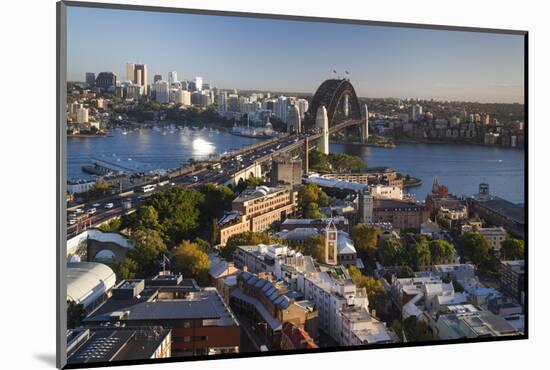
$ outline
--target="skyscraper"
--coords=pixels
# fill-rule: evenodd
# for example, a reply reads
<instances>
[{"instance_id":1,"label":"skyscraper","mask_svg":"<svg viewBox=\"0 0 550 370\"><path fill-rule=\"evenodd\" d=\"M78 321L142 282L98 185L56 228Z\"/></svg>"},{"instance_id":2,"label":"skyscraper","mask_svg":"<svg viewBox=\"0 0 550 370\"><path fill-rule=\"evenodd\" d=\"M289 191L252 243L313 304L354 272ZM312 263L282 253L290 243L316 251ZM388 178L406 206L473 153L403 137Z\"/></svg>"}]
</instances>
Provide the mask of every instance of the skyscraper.
<instances>
[{"instance_id":1,"label":"skyscraper","mask_svg":"<svg viewBox=\"0 0 550 370\"><path fill-rule=\"evenodd\" d=\"M85 80L88 87L93 87L95 84L95 73L91 72L87 72L85 75Z\"/></svg>"},{"instance_id":2,"label":"skyscraper","mask_svg":"<svg viewBox=\"0 0 550 370\"><path fill-rule=\"evenodd\" d=\"M153 83L157 83L155 82L162 80L162 76L159 74L155 74L154 76Z\"/></svg>"},{"instance_id":3,"label":"skyscraper","mask_svg":"<svg viewBox=\"0 0 550 370\"><path fill-rule=\"evenodd\" d=\"M217 101L218 107L218 114L222 115L226 113L227 107L226 108L227 93L224 91L220 91L218 95Z\"/></svg>"},{"instance_id":4,"label":"skyscraper","mask_svg":"<svg viewBox=\"0 0 550 370\"><path fill-rule=\"evenodd\" d=\"M171 87L173 84L178 81L177 76L177 71L170 71L168 74L168 82Z\"/></svg>"},{"instance_id":5,"label":"skyscraper","mask_svg":"<svg viewBox=\"0 0 550 370\"><path fill-rule=\"evenodd\" d=\"M116 76L111 72L100 72L97 77L95 82L95 86L100 88L103 89L114 89L116 85Z\"/></svg>"},{"instance_id":6,"label":"skyscraper","mask_svg":"<svg viewBox=\"0 0 550 370\"><path fill-rule=\"evenodd\" d=\"M417 121L419 120L421 115L422 115L422 106L418 104L416 104L412 106L412 108L411 117L412 121Z\"/></svg>"},{"instance_id":7,"label":"skyscraper","mask_svg":"<svg viewBox=\"0 0 550 370\"><path fill-rule=\"evenodd\" d=\"M195 89L198 91L202 91L203 87L203 77L199 76L196 76L194 81L195 83Z\"/></svg>"},{"instance_id":8,"label":"skyscraper","mask_svg":"<svg viewBox=\"0 0 550 370\"><path fill-rule=\"evenodd\" d=\"M161 80L157 81L154 85L155 96L155 100L160 103L168 103L169 101L169 86L167 81Z\"/></svg>"},{"instance_id":9,"label":"skyscraper","mask_svg":"<svg viewBox=\"0 0 550 370\"><path fill-rule=\"evenodd\" d=\"M134 67L134 78L133 82L137 84L141 85L144 87L143 92L146 96L148 93L148 82L147 69L147 65L145 64L135 64Z\"/></svg>"},{"instance_id":10,"label":"skyscraper","mask_svg":"<svg viewBox=\"0 0 550 370\"><path fill-rule=\"evenodd\" d=\"M288 101L287 97L283 96L279 96L277 99L276 103L275 114L277 118L286 123L287 121Z\"/></svg>"},{"instance_id":11,"label":"skyscraper","mask_svg":"<svg viewBox=\"0 0 550 370\"><path fill-rule=\"evenodd\" d=\"M128 80L134 82L135 82L135 76L134 63L132 63L128 62L126 65L126 80Z\"/></svg>"}]
</instances>

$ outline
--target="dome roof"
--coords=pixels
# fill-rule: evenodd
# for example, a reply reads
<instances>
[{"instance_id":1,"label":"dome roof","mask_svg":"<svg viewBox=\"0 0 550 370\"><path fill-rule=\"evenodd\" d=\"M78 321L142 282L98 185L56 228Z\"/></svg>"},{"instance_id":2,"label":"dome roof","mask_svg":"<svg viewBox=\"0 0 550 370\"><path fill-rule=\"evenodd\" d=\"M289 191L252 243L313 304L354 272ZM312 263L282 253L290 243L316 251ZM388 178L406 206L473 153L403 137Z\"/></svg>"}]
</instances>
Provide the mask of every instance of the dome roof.
<instances>
[{"instance_id":1,"label":"dome roof","mask_svg":"<svg viewBox=\"0 0 550 370\"><path fill-rule=\"evenodd\" d=\"M75 262L67 264L67 300L70 300L78 304L82 304L85 308L108 291L113 288L116 282L116 276L111 268L104 264L92 262Z\"/></svg>"}]
</instances>

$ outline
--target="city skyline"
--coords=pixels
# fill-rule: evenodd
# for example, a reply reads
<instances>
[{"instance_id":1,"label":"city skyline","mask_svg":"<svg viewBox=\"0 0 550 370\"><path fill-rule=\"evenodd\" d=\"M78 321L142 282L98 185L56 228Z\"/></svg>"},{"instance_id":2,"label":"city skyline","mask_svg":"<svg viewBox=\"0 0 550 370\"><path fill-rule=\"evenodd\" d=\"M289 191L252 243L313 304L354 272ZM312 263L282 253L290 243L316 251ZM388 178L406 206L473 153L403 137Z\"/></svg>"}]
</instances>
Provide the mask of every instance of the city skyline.
<instances>
[{"instance_id":1,"label":"city skyline","mask_svg":"<svg viewBox=\"0 0 550 370\"><path fill-rule=\"evenodd\" d=\"M339 75L351 78L359 96L375 98L391 97L507 103L523 103L524 84L523 35L416 29L380 26L340 24L219 16L159 13L139 11L71 8L68 13L68 80L82 81L86 72L113 71L120 80L124 79L126 62L146 63L149 68L149 84L155 74L160 73L165 80L169 71L176 70L180 79L191 79L199 75L217 87L244 90L257 90L313 93L321 81L334 75L331 70L337 70ZM138 24L142 27L119 28L121 24ZM287 50L286 55L281 55L281 50Z\"/></svg>"}]
</instances>

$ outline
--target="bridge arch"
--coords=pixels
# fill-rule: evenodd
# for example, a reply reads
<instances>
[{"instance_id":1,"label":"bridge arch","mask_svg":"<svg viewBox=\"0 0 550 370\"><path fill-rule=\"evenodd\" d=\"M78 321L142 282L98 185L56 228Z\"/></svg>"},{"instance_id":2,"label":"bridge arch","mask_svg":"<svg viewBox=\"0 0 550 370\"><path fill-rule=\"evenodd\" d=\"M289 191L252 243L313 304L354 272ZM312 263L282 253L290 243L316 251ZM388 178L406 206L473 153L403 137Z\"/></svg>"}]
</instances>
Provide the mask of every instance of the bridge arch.
<instances>
[{"instance_id":1,"label":"bridge arch","mask_svg":"<svg viewBox=\"0 0 550 370\"><path fill-rule=\"evenodd\" d=\"M306 120L311 127L315 122L315 118L317 110L320 106L325 106L330 127L348 119L360 120L362 117L362 111L354 88L350 81L346 79L328 79L321 84L316 91L306 114Z\"/></svg>"}]
</instances>

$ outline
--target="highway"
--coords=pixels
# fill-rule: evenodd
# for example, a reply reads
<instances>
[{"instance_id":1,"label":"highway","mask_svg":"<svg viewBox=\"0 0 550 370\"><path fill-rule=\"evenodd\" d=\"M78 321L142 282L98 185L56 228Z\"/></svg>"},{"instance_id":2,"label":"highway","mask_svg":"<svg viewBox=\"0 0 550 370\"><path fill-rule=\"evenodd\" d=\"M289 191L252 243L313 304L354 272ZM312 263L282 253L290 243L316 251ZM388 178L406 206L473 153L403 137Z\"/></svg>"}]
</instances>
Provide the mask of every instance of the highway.
<instances>
[{"instance_id":1,"label":"highway","mask_svg":"<svg viewBox=\"0 0 550 370\"><path fill-rule=\"evenodd\" d=\"M94 227L127 213L131 213L138 209L147 198L156 193L174 187L186 187L193 188L208 183L224 184L231 180L236 173L255 164L269 163L273 156L297 150L304 146L304 139L306 134L293 134L275 140L271 140L238 151L233 155L222 158L219 163L221 167L217 169L205 168L180 176L167 179L160 179L152 191L145 193L140 192L141 186L132 189L120 195L116 195L68 209L67 214L67 238L69 239L77 235L85 229ZM356 125L358 121L349 120L331 127L329 131L333 133L349 126ZM307 134L311 142L322 136L316 129ZM75 221L69 221L72 217Z\"/></svg>"}]
</instances>

